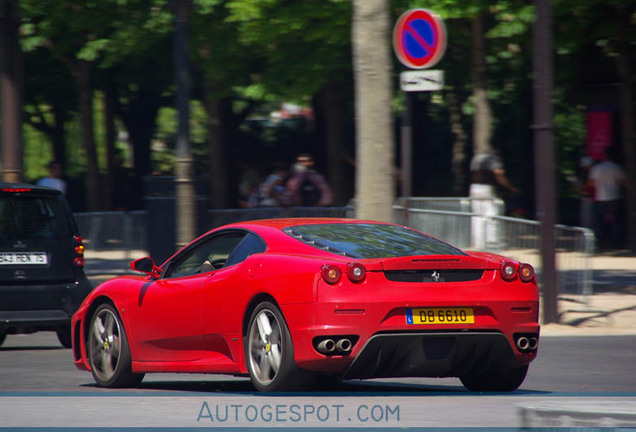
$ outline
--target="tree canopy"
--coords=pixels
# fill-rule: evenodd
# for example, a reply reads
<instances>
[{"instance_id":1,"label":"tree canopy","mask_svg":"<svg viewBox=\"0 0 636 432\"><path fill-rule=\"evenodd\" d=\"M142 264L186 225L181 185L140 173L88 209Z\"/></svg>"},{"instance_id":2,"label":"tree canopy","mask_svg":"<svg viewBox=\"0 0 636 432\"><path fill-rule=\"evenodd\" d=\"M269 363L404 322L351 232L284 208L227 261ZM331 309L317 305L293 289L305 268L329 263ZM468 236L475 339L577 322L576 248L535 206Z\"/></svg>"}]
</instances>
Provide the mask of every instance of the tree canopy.
<instances>
[{"instance_id":1,"label":"tree canopy","mask_svg":"<svg viewBox=\"0 0 636 432\"><path fill-rule=\"evenodd\" d=\"M141 187L141 178L157 171L170 173L174 152L174 130L168 117L174 104L173 58L174 6L181 1L190 1L189 37L193 90L192 123L202 125L193 143L199 175L210 175L212 200L223 206L237 206L241 184L258 182L269 168L263 164L276 161L290 162L298 151L310 150L344 202L353 197L356 128L352 50L353 3L349 0L114 0L86 1L20 0L19 9L22 56L25 179L33 181L42 175L49 158L63 159L67 175L83 192L74 197L76 209L102 209L107 203L92 199L113 181L112 173L121 168ZM414 195L466 194L467 186L467 162L475 149L485 145L500 148L512 180L525 192L514 204L532 216L534 190L532 158L532 46L533 2L524 0L464 1L391 0L387 2L392 22L407 9L420 7L432 9L444 19L448 33L448 51L437 67L445 71L446 81L443 92L415 95L414 167L426 167L414 180ZM636 6L632 0L557 0L552 2L555 70L554 116L562 222L577 224L577 215L570 210L580 192L571 180L580 175L579 158L586 154L586 111L605 108L615 119L614 144L620 149L633 186L636 182L636 144L633 139L636 65ZM396 82L402 67L392 58L394 125L398 125L405 99ZM292 102L311 114L284 120L276 116L284 102ZM636 224L636 189L629 187L630 216ZM390 46L390 38L370 36L373 44ZM141 207L139 196L128 201L127 207ZM399 128L394 127L395 142L399 142Z\"/></svg>"}]
</instances>

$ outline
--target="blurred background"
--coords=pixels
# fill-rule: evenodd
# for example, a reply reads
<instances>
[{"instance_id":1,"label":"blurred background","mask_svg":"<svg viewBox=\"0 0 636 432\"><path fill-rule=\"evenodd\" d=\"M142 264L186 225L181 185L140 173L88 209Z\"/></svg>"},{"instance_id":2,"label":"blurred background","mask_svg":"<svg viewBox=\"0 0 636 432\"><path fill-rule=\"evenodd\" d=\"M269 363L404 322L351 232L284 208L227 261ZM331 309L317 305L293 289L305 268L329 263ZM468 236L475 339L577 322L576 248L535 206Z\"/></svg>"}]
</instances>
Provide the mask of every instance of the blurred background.
<instances>
[{"instance_id":1,"label":"blurred background","mask_svg":"<svg viewBox=\"0 0 636 432\"><path fill-rule=\"evenodd\" d=\"M347 0L63 0L2 0L3 178L34 182L48 174L47 166L51 160L61 161L69 201L74 212L144 209L144 195L170 193L178 154L177 80L179 49L188 59L188 125L196 192L206 208L223 209L244 206L246 197L279 163L292 164L299 153L310 153L334 190L333 205L344 206L355 196L356 142L354 68L352 58L352 24L355 2ZM412 196L467 196L470 182L469 162L480 145L498 149L510 180L522 193L505 197L506 214L535 219L535 193L532 104L532 70L534 2L519 0L422 1L394 0L384 2L392 25L404 11L417 7L432 9L444 19L448 35L447 53L435 68L445 70L444 90L413 94ZM585 157L599 158L607 147L616 147L629 179L634 179L635 152L636 4L630 0L551 0L554 70L554 144L559 224L582 225L579 204L584 195ZM400 120L407 102L397 80L403 68L393 54L390 59L394 143L400 143ZM391 46L391 32L379 31L371 36L373 44ZM188 38L184 47L174 41L179 21ZM400 150L397 145L386 164L399 166ZM18 123L5 120L11 110L18 113ZM635 201L634 188L628 187L629 200ZM636 221L634 213L626 221Z\"/></svg>"}]
</instances>

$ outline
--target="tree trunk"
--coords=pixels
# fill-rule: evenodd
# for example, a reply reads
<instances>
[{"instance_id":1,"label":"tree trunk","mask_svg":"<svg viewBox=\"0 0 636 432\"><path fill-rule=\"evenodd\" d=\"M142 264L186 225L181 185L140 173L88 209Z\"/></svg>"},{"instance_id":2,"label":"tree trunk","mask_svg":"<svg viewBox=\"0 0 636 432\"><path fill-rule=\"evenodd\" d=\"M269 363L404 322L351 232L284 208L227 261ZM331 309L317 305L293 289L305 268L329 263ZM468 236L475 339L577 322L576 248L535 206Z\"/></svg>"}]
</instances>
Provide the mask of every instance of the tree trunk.
<instances>
[{"instance_id":1,"label":"tree trunk","mask_svg":"<svg viewBox=\"0 0 636 432\"><path fill-rule=\"evenodd\" d=\"M115 188L115 175L116 171L115 162L115 151L116 131L114 119L114 115L116 92L112 82L112 76L109 74L108 82L105 87L104 92L104 117L106 136L106 172L105 191L104 195L107 200L104 207L109 210L113 208L113 202L115 201L114 194L119 193Z\"/></svg>"},{"instance_id":2,"label":"tree trunk","mask_svg":"<svg viewBox=\"0 0 636 432\"><path fill-rule=\"evenodd\" d=\"M616 58L616 63L620 84L619 98L622 145L625 158L625 166L628 180L627 185L627 246L632 250L636 250L636 127L634 123L636 116L636 92L635 87L636 75L632 67L635 59L629 36L630 32L630 18L636 8L629 6L629 10L617 10L617 32L618 54Z\"/></svg>"},{"instance_id":3,"label":"tree trunk","mask_svg":"<svg viewBox=\"0 0 636 432\"><path fill-rule=\"evenodd\" d=\"M224 101L214 98L212 89L206 87L205 106L208 117L207 125L208 129L208 140L210 171L210 207L215 209L230 208L231 206L229 194L230 186L230 168L228 154L226 147L224 113Z\"/></svg>"},{"instance_id":4,"label":"tree trunk","mask_svg":"<svg viewBox=\"0 0 636 432\"><path fill-rule=\"evenodd\" d=\"M450 115L451 132L455 138L452 149L452 169L454 181L453 182L453 193L458 196L463 196L467 194L468 179L466 173L467 169L466 162L467 158L466 151L466 145L468 137L463 127L462 118L461 104L457 95L453 89L446 93L446 98Z\"/></svg>"},{"instance_id":5,"label":"tree trunk","mask_svg":"<svg viewBox=\"0 0 636 432\"><path fill-rule=\"evenodd\" d=\"M151 161L151 142L155 132L157 113L162 103L162 99L161 95L143 90L135 94L129 96L129 105L119 110L133 146L133 153L135 169L138 176L142 177L150 174L152 170Z\"/></svg>"},{"instance_id":6,"label":"tree trunk","mask_svg":"<svg viewBox=\"0 0 636 432\"><path fill-rule=\"evenodd\" d=\"M473 45L471 68L471 77L474 88L473 93L473 100L475 108L473 132L473 144L474 154L485 153L491 151L492 125L492 114L488 96L487 66L486 63L485 32L483 26L483 17L479 14L473 18L471 25Z\"/></svg>"},{"instance_id":7,"label":"tree trunk","mask_svg":"<svg viewBox=\"0 0 636 432\"><path fill-rule=\"evenodd\" d=\"M23 170L22 163L22 147L20 105L19 58L20 51L19 38L18 0L3 0L0 6L0 45L0 73L1 113L2 119L1 123L2 143L2 181L17 182L22 181Z\"/></svg>"},{"instance_id":8,"label":"tree trunk","mask_svg":"<svg viewBox=\"0 0 636 432\"><path fill-rule=\"evenodd\" d=\"M327 155L327 178L334 192L334 205L343 206L347 204L347 201L350 196L350 189L347 183L345 161L346 153L345 146L346 140L344 136L343 120L345 116L344 110L346 105L343 99L343 92L340 87L338 82L330 77L323 90L323 108L325 123Z\"/></svg>"},{"instance_id":9,"label":"tree trunk","mask_svg":"<svg viewBox=\"0 0 636 432\"><path fill-rule=\"evenodd\" d=\"M353 0L352 33L353 64L355 83L357 171L356 180L357 217L385 221L393 221L393 205L395 197L395 180L394 155L395 151L391 111L392 84L391 79L391 62L388 42L390 39L389 4L388 0Z\"/></svg>"},{"instance_id":10,"label":"tree trunk","mask_svg":"<svg viewBox=\"0 0 636 432\"><path fill-rule=\"evenodd\" d=\"M48 135L52 142L53 148L53 158L63 164L64 168L67 166L66 151L66 122L68 115L66 110L57 106L53 106L53 123L48 130Z\"/></svg>"},{"instance_id":11,"label":"tree trunk","mask_svg":"<svg viewBox=\"0 0 636 432\"><path fill-rule=\"evenodd\" d=\"M86 211L96 211L101 209L102 197L99 182L99 171L94 131L93 100L93 89L91 83L91 64L84 61L80 61L74 64L74 75L77 83L78 99L78 107L80 118L81 137L84 148L86 161L85 184L85 206Z\"/></svg>"}]
</instances>

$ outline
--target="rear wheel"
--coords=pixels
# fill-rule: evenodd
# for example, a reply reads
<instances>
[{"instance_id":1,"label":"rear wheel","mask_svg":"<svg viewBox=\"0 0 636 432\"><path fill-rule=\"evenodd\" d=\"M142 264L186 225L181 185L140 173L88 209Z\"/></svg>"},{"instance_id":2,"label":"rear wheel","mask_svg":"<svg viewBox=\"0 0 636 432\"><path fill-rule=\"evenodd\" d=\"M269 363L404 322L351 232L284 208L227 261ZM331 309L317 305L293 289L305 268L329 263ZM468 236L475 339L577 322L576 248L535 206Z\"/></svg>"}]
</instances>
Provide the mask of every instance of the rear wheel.
<instances>
[{"instance_id":1,"label":"rear wheel","mask_svg":"<svg viewBox=\"0 0 636 432\"><path fill-rule=\"evenodd\" d=\"M526 376L528 369L528 365L508 371L506 374L500 374L490 373L482 375L471 375L460 377L462 383L469 391L490 392L507 392L516 390L523 382Z\"/></svg>"},{"instance_id":2,"label":"rear wheel","mask_svg":"<svg viewBox=\"0 0 636 432\"><path fill-rule=\"evenodd\" d=\"M87 350L92 373L97 385L105 387L133 387L138 385L143 378L144 374L132 373L132 362L128 342L123 324L116 309L111 304L102 304L97 309L92 318L87 339Z\"/></svg>"},{"instance_id":3,"label":"rear wheel","mask_svg":"<svg viewBox=\"0 0 636 432\"><path fill-rule=\"evenodd\" d=\"M247 366L251 380L255 388L260 391L276 391L307 390L313 385L314 375L299 368L295 362L290 332L282 315L278 308L270 302L262 302L255 309L250 318L244 345L245 349Z\"/></svg>"},{"instance_id":4,"label":"rear wheel","mask_svg":"<svg viewBox=\"0 0 636 432\"><path fill-rule=\"evenodd\" d=\"M72 339L70 326L65 326L63 327L56 330L56 331L59 342L61 343L64 348L72 348Z\"/></svg>"}]
</instances>

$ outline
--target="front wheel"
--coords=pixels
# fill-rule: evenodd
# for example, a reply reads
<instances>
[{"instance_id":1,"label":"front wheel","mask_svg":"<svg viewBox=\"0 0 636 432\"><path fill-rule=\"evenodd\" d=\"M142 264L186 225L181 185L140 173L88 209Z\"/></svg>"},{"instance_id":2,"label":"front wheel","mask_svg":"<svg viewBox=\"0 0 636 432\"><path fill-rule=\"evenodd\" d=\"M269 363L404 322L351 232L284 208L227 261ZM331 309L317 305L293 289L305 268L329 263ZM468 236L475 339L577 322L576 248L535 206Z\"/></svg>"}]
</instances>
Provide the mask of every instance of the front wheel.
<instances>
[{"instance_id":1,"label":"front wheel","mask_svg":"<svg viewBox=\"0 0 636 432\"><path fill-rule=\"evenodd\" d=\"M132 360L124 327L120 317L115 307L109 304L102 304L96 310L91 321L87 342L87 351L93 377L98 385L104 387L135 387L140 383L145 374L132 373Z\"/></svg>"},{"instance_id":2,"label":"front wheel","mask_svg":"<svg viewBox=\"0 0 636 432\"><path fill-rule=\"evenodd\" d=\"M482 375L471 375L460 377L462 383L469 391L486 392L510 392L518 389L525 379L528 369L528 365L508 371L503 374L490 373Z\"/></svg>"},{"instance_id":3,"label":"front wheel","mask_svg":"<svg viewBox=\"0 0 636 432\"><path fill-rule=\"evenodd\" d=\"M297 367L294 359L293 346L290 333L282 314L276 306L270 302L262 302L255 308L250 317L247 333L244 340L247 368L252 382L255 388L260 391L279 391L306 390L310 388L313 383L314 375Z\"/></svg>"}]
</instances>

